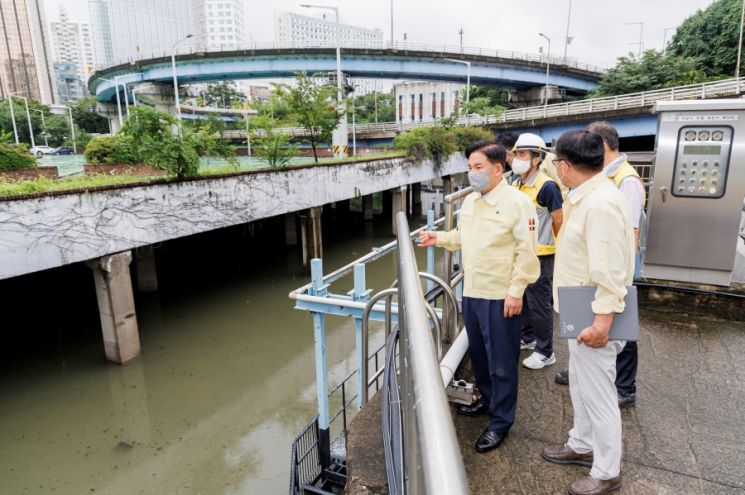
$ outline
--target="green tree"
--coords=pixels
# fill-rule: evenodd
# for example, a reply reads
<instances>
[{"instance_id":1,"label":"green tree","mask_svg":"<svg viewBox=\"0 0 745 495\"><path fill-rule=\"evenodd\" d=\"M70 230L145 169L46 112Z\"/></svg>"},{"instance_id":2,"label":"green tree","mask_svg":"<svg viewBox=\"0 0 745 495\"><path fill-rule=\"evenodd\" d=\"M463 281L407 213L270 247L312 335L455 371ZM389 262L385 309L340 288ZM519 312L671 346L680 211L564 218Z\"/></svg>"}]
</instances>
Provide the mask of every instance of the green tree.
<instances>
[{"instance_id":1,"label":"green tree","mask_svg":"<svg viewBox=\"0 0 745 495\"><path fill-rule=\"evenodd\" d=\"M391 122L395 120L395 108L394 103L395 97L392 91L387 93L379 92L373 92L355 98L356 122L361 123L371 123L376 122L376 107L377 109L377 122ZM348 105L352 99L347 99Z\"/></svg>"},{"instance_id":2,"label":"green tree","mask_svg":"<svg viewBox=\"0 0 745 495\"><path fill-rule=\"evenodd\" d=\"M694 59L697 70L701 70L709 77L734 76L739 38L739 25L742 0L717 0L702 11L700 10L688 18L678 27L667 48L668 53L677 57Z\"/></svg>"},{"instance_id":3,"label":"green tree","mask_svg":"<svg viewBox=\"0 0 745 495\"><path fill-rule=\"evenodd\" d=\"M131 136L136 140L140 140L147 137L154 138L158 138L172 134L173 128L177 123L176 118L165 112L149 106L141 105L136 107L131 107L129 116L120 130L121 133Z\"/></svg>"},{"instance_id":4,"label":"green tree","mask_svg":"<svg viewBox=\"0 0 745 495\"><path fill-rule=\"evenodd\" d=\"M315 162L318 163L317 149L320 144L331 140L333 130L338 126L341 113L336 100L337 87L317 82L303 73L298 73L295 77L295 86L283 85L277 89L279 94L286 102L289 108L297 117L298 124L308 130L310 135L308 140L312 148Z\"/></svg>"},{"instance_id":5,"label":"green tree","mask_svg":"<svg viewBox=\"0 0 745 495\"><path fill-rule=\"evenodd\" d=\"M202 91L199 96L206 106L217 106L221 108L232 108L232 104L240 104L241 100L246 99L246 95L242 92L238 91L233 81L224 81L214 84L209 84L206 90Z\"/></svg>"},{"instance_id":6,"label":"green tree","mask_svg":"<svg viewBox=\"0 0 745 495\"><path fill-rule=\"evenodd\" d=\"M275 132L276 124L272 119L266 116L261 116L255 119L255 129L260 130L259 135L255 140L255 151L257 156L265 160L270 167L274 168L287 166L298 153L298 146L295 144L290 144L290 138L288 135Z\"/></svg>"},{"instance_id":7,"label":"green tree","mask_svg":"<svg viewBox=\"0 0 745 495\"><path fill-rule=\"evenodd\" d=\"M476 97L472 97L468 103L463 105L467 114L474 114L483 116L488 115L500 115L505 109L505 107L497 105L493 105L488 97L480 96Z\"/></svg>"},{"instance_id":8,"label":"green tree","mask_svg":"<svg viewBox=\"0 0 745 495\"><path fill-rule=\"evenodd\" d=\"M16 125L20 142L30 143L29 133L28 120L25 104L23 100L19 98L12 98ZM31 122L34 132L34 136L35 142L43 144L41 115L38 110L43 111L46 116L51 115L48 107L33 100L28 100ZM13 133L13 123L8 100L2 100L0 103L0 130L7 132Z\"/></svg>"},{"instance_id":9,"label":"green tree","mask_svg":"<svg viewBox=\"0 0 745 495\"><path fill-rule=\"evenodd\" d=\"M62 146L65 141L71 138L71 133L69 119L63 115L45 115L45 126L43 131L47 133L49 145L55 147Z\"/></svg>"},{"instance_id":10,"label":"green tree","mask_svg":"<svg viewBox=\"0 0 745 495\"><path fill-rule=\"evenodd\" d=\"M646 91L674 86L699 83L706 80L706 74L697 68L696 61L690 58L684 58L670 54L664 54L654 50L647 50L640 59L631 54L626 57L620 57L616 65L605 73L597 89L591 96L607 96Z\"/></svg>"},{"instance_id":11,"label":"green tree","mask_svg":"<svg viewBox=\"0 0 745 495\"><path fill-rule=\"evenodd\" d=\"M109 132L109 127L107 119L96 112L96 102L95 97L91 96L80 100L72 106L72 114L74 123L81 129L89 133L97 133L104 134Z\"/></svg>"}]
</instances>

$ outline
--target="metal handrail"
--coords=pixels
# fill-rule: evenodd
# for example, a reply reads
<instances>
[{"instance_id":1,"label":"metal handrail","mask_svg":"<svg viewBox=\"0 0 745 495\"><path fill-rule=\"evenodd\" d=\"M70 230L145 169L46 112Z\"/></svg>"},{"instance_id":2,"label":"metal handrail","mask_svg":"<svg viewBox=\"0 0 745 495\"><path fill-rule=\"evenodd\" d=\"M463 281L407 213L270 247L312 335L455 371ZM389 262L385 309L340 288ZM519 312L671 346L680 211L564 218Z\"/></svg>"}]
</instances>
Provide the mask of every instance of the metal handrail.
<instances>
[{"instance_id":1,"label":"metal handrail","mask_svg":"<svg viewBox=\"0 0 745 495\"><path fill-rule=\"evenodd\" d=\"M399 245L397 264L399 285L399 363L403 420L404 465L407 493L416 494L432 493L467 494L468 490L464 467L440 373L433 340L430 335L425 299L423 294L413 246L409 236L409 227L405 213L401 212L396 216Z\"/></svg>"},{"instance_id":2,"label":"metal handrail","mask_svg":"<svg viewBox=\"0 0 745 495\"><path fill-rule=\"evenodd\" d=\"M607 69L592 64L580 63L576 59L560 57L548 57L542 54L537 54L504 50L441 44L416 43L397 41L370 41L342 40L338 45L343 49L412 51L425 52L447 56L471 56L488 57L543 64L549 62L551 66L570 68L601 74ZM196 54L203 56L214 53L250 52L265 50L326 49L336 49L337 41L322 41L286 41L223 43L217 44L209 43L201 46L183 45L175 51L162 49L114 59L109 67L96 67L96 71L103 71L116 66L159 58Z\"/></svg>"},{"instance_id":3,"label":"metal handrail","mask_svg":"<svg viewBox=\"0 0 745 495\"><path fill-rule=\"evenodd\" d=\"M658 101L669 101L714 98L739 94L745 91L745 77L723 80L622 95L581 100L508 110L500 114L463 116L456 119L455 124L463 126L496 124L552 117L560 117L620 109L651 107ZM363 124L356 124L356 133L400 132L422 127L432 127L438 125L440 120L424 122L390 122ZM305 128L287 127L274 129L276 132L296 136L306 136L308 132ZM245 137L245 130L225 131L224 137Z\"/></svg>"}]
</instances>

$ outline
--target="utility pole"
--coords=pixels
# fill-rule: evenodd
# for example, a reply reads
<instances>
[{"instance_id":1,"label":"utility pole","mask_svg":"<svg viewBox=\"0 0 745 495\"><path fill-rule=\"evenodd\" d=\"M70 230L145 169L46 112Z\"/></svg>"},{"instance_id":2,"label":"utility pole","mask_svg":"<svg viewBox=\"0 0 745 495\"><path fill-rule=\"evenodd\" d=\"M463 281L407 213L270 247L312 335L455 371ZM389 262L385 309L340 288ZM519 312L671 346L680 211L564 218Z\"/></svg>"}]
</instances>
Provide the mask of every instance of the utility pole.
<instances>
[{"instance_id":1,"label":"utility pole","mask_svg":"<svg viewBox=\"0 0 745 495\"><path fill-rule=\"evenodd\" d=\"M568 14L565 40L564 55L564 60L566 64L567 56L567 49L573 38L569 36L570 24L571 14L572 0L569 0Z\"/></svg>"},{"instance_id":2,"label":"utility pole","mask_svg":"<svg viewBox=\"0 0 745 495\"><path fill-rule=\"evenodd\" d=\"M463 39L464 31L462 26L458 32L458 33L460 37L460 50L462 54L463 52Z\"/></svg>"},{"instance_id":3,"label":"utility pole","mask_svg":"<svg viewBox=\"0 0 745 495\"><path fill-rule=\"evenodd\" d=\"M643 31L644 23L642 22L628 22L624 24L627 25L639 25L640 27L640 35L639 42L637 43L630 43L633 44L638 44L638 56L641 60L643 48Z\"/></svg>"}]
</instances>

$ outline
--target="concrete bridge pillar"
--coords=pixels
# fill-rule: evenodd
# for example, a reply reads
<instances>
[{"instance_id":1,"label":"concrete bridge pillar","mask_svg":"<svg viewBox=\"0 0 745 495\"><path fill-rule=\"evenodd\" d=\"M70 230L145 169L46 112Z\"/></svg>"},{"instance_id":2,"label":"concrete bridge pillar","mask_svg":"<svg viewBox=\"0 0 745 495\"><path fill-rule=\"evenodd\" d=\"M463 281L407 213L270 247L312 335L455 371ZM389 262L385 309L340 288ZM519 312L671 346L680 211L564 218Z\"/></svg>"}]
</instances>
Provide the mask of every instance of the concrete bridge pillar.
<instances>
[{"instance_id":1,"label":"concrete bridge pillar","mask_svg":"<svg viewBox=\"0 0 745 495\"><path fill-rule=\"evenodd\" d=\"M424 213L422 210L421 187L421 183L416 183L411 185L411 213L412 217L417 218L422 217Z\"/></svg>"},{"instance_id":2,"label":"concrete bridge pillar","mask_svg":"<svg viewBox=\"0 0 745 495\"><path fill-rule=\"evenodd\" d=\"M374 215L373 204L373 195L369 194L362 197L363 203L363 217L365 221L369 221L373 220Z\"/></svg>"},{"instance_id":3,"label":"concrete bridge pillar","mask_svg":"<svg viewBox=\"0 0 745 495\"><path fill-rule=\"evenodd\" d=\"M301 216L302 261L305 268L310 268L310 259L318 258L322 258L322 227L321 220L323 207L315 207L307 210L307 213Z\"/></svg>"},{"instance_id":4,"label":"concrete bridge pillar","mask_svg":"<svg viewBox=\"0 0 745 495\"><path fill-rule=\"evenodd\" d=\"M146 246L135 249L136 271L139 292L154 292L158 290L158 281L154 254L154 250L152 246Z\"/></svg>"},{"instance_id":5,"label":"concrete bridge pillar","mask_svg":"<svg viewBox=\"0 0 745 495\"><path fill-rule=\"evenodd\" d=\"M131 250L91 260L86 263L93 271L102 328L106 358L111 361L123 365L140 355L140 343L129 266L132 260Z\"/></svg>"},{"instance_id":6,"label":"concrete bridge pillar","mask_svg":"<svg viewBox=\"0 0 745 495\"><path fill-rule=\"evenodd\" d=\"M391 210L392 216L391 215L392 223L392 232L394 236L397 234L396 230L396 215L400 212L407 212L406 203L406 196L407 186L402 186L392 190L392 206Z\"/></svg>"},{"instance_id":7,"label":"concrete bridge pillar","mask_svg":"<svg viewBox=\"0 0 745 495\"><path fill-rule=\"evenodd\" d=\"M441 209L439 216L444 215L444 211L445 203L444 198L454 192L454 181L452 176L442 176L443 186L443 199Z\"/></svg>"},{"instance_id":8,"label":"concrete bridge pillar","mask_svg":"<svg viewBox=\"0 0 745 495\"><path fill-rule=\"evenodd\" d=\"M285 227L285 242L287 246L297 246L297 222L295 213L288 213L284 215Z\"/></svg>"}]
</instances>

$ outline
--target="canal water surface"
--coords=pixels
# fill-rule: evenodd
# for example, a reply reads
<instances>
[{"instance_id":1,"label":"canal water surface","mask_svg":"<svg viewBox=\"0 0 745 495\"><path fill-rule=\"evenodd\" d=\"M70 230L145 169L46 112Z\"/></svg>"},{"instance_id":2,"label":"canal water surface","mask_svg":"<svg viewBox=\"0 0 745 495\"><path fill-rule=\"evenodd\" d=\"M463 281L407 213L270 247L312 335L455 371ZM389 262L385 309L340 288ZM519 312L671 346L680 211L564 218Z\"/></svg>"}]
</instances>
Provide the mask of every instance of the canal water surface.
<instances>
[{"instance_id":1,"label":"canal water surface","mask_svg":"<svg viewBox=\"0 0 745 495\"><path fill-rule=\"evenodd\" d=\"M296 249L283 246L281 222L266 222L191 237L155 247L160 287L158 294L136 294L143 356L123 367L105 362L91 274L83 263L0 283L0 295L4 306L3 344L0 355L0 494L140 494L264 494L287 493L291 440L316 413L312 322L309 314L294 309L287 293L309 281L298 262ZM328 272L391 240L389 218L366 226L359 220L341 223L324 217L324 264ZM329 318L329 366L332 386L352 370L354 343L353 320ZM394 279L395 258L387 257L367 268L368 286L381 290ZM338 294L352 289L349 277L333 287ZM382 339L377 331L370 348L377 348Z\"/></svg>"}]
</instances>

